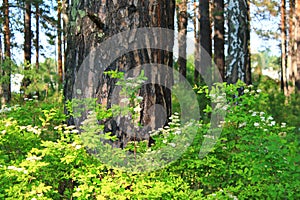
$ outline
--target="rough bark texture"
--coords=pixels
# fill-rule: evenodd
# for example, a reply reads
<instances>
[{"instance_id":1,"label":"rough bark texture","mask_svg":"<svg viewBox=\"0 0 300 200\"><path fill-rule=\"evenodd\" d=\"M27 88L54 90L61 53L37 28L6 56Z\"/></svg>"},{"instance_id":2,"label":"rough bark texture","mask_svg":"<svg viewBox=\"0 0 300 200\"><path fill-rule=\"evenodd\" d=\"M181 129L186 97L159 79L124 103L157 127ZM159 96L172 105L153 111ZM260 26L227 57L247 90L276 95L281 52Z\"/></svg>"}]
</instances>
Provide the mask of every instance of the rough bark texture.
<instances>
[{"instance_id":1,"label":"rough bark texture","mask_svg":"<svg viewBox=\"0 0 300 200\"><path fill-rule=\"evenodd\" d=\"M186 76L186 63L187 65L186 56L186 46L187 48L186 40L187 30L188 20L187 5L187 1L185 0L183 0L178 3L177 4L176 9L177 13L178 33L178 46L179 54L177 55L184 55L183 57L181 56L178 59L179 73L182 74L182 78L185 78Z\"/></svg>"},{"instance_id":2,"label":"rough bark texture","mask_svg":"<svg viewBox=\"0 0 300 200\"><path fill-rule=\"evenodd\" d=\"M295 0L290 0L289 3L289 33L288 52L288 61L287 65L288 69L288 80L290 83L288 86L288 95L289 95L295 91L295 86L296 66L296 62L295 43L295 15Z\"/></svg>"},{"instance_id":3,"label":"rough bark texture","mask_svg":"<svg viewBox=\"0 0 300 200\"><path fill-rule=\"evenodd\" d=\"M225 42L224 41L224 33L225 35L224 26L224 0L214 0L214 9L213 13L214 21L214 62L218 68L221 76L224 81L225 75L224 77L225 71L225 63L224 46Z\"/></svg>"},{"instance_id":4,"label":"rough bark texture","mask_svg":"<svg viewBox=\"0 0 300 200\"><path fill-rule=\"evenodd\" d=\"M62 52L62 33L61 18L62 4L61 0L58 0L57 3L58 3L57 12L57 39L58 37L57 46L57 52L58 56L57 61L58 71L59 79L59 83L62 84L63 80L63 75Z\"/></svg>"},{"instance_id":5,"label":"rough bark texture","mask_svg":"<svg viewBox=\"0 0 300 200\"><path fill-rule=\"evenodd\" d=\"M11 83L10 79L11 73L10 61L11 57L11 43L10 41L11 37L9 15L9 4L8 0L4 0L3 3L4 22L3 26L4 40L4 56L1 58L6 61L4 65L0 65L4 68L1 69L1 76L5 77L5 79L3 83L1 83L0 95L1 97L1 104L4 105L8 103L10 101L11 97Z\"/></svg>"},{"instance_id":6,"label":"rough bark texture","mask_svg":"<svg viewBox=\"0 0 300 200\"><path fill-rule=\"evenodd\" d=\"M249 12L248 4L246 0L230 0L228 6L228 44L229 42L228 50L228 54L226 72L226 81L233 84L240 80L247 84L251 83L250 64L249 41L249 22L248 20L249 16L248 12Z\"/></svg>"},{"instance_id":7,"label":"rough bark texture","mask_svg":"<svg viewBox=\"0 0 300 200\"><path fill-rule=\"evenodd\" d=\"M194 64L195 64L194 78L194 82L195 84L199 84L200 80L200 75L198 70L200 67L200 16L199 5L198 7L195 1L194 3L194 18L195 16L194 27L195 46L195 50L194 54L195 60Z\"/></svg>"},{"instance_id":8,"label":"rough bark texture","mask_svg":"<svg viewBox=\"0 0 300 200\"><path fill-rule=\"evenodd\" d=\"M39 7L39 3L37 2L36 1L35 6L36 14L35 12L36 25L36 29L35 34L36 32L35 45L35 50L36 62L35 60L36 69L40 68L39 67L39 17L40 13L38 12L40 12Z\"/></svg>"},{"instance_id":9,"label":"rough bark texture","mask_svg":"<svg viewBox=\"0 0 300 200\"><path fill-rule=\"evenodd\" d=\"M26 2L25 0L25 6L24 23L24 59L25 63L31 63L31 28L31 2L27 0Z\"/></svg>"},{"instance_id":10,"label":"rough bark texture","mask_svg":"<svg viewBox=\"0 0 300 200\"><path fill-rule=\"evenodd\" d=\"M286 52L287 46L286 19L286 2L285 0L281 0L281 6L280 10L281 14L281 88L285 95L288 95L288 90L287 73L287 54Z\"/></svg>"},{"instance_id":11,"label":"rough bark texture","mask_svg":"<svg viewBox=\"0 0 300 200\"><path fill-rule=\"evenodd\" d=\"M200 20L200 29L199 34L200 34L199 38L200 44L200 67L198 70L200 71L201 75L210 76L211 72L211 67L212 47L212 38L210 18L210 9L209 0L204 0L199 2Z\"/></svg>"},{"instance_id":12,"label":"rough bark texture","mask_svg":"<svg viewBox=\"0 0 300 200\"><path fill-rule=\"evenodd\" d=\"M6 101L5 103L5 98L3 96L3 85L4 84L0 83L0 99L1 97L0 101L1 99L0 103L1 107L0 108L1 108L5 105ZM2 47L2 43L1 34L0 37L0 66L1 66L2 66L3 62L3 54ZM3 69L0 67L0 75L3 76Z\"/></svg>"},{"instance_id":13,"label":"rough bark texture","mask_svg":"<svg viewBox=\"0 0 300 200\"><path fill-rule=\"evenodd\" d=\"M174 29L174 23L175 1L171 0L160 1L150 0L139 0L131 1L125 0L103 1L91 1L72 1L70 7L69 18L70 26L68 32L67 56L65 78L65 86L64 90L66 99L72 99L73 87L76 71L78 71L85 57L103 41L110 37L123 31L130 30L141 27L161 27ZM140 94L143 98L141 105L142 110L140 112L139 121L143 126L149 125L154 129L161 123L159 117L153 117L160 113L151 114L147 113L151 107L156 104L160 104L166 111L166 117L171 115L171 91L160 85L148 84L142 87ZM141 50L136 50L122 56L110 65L107 70L127 71L137 66L148 63L155 64L163 64L172 67L172 53L160 50L146 48ZM112 106L112 94L116 80L104 75L99 78L96 93L92 95L98 97L98 102L107 107ZM134 140L132 135L128 135L118 129L122 122L121 119L116 121L112 120L106 123L106 130L114 134L119 138L119 142L115 146L120 147L124 147L129 140ZM149 77L164 80L169 83L172 77L167 77L163 74L154 74L159 71L153 67L145 71L145 75ZM104 53L109 54L116 51L116 49L111 49ZM139 139L149 139L149 135L146 135ZM84 16L76 11L85 11ZM162 38L158 38L156 42L160 43Z\"/></svg>"},{"instance_id":14,"label":"rough bark texture","mask_svg":"<svg viewBox=\"0 0 300 200\"><path fill-rule=\"evenodd\" d=\"M299 92L300 92L300 0L296 0L295 7L295 45L296 53L296 63L295 72L296 70L295 81L296 91Z\"/></svg>"}]
</instances>

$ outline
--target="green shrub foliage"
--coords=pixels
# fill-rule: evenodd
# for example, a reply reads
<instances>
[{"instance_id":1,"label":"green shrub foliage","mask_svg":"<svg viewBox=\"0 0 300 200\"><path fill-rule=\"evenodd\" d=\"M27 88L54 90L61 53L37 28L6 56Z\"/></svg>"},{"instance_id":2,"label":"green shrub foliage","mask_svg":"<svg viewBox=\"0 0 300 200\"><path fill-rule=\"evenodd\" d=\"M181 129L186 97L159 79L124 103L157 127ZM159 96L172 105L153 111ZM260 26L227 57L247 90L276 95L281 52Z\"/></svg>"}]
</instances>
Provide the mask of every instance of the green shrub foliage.
<instances>
[{"instance_id":1,"label":"green shrub foliage","mask_svg":"<svg viewBox=\"0 0 300 200\"><path fill-rule=\"evenodd\" d=\"M150 172L138 173L104 163L88 151L87 144L74 126L68 126L63 123L67 117L63 113L61 101L40 102L36 100L26 101L24 105L1 109L0 117L0 199L125 199L293 199L300 199L299 137L295 127L291 127L287 122L278 122L270 114L269 95L253 87L247 87L241 83L227 86L220 84L215 87L225 91L227 104L220 107L218 112L226 112L226 118L218 128L222 128L222 132L211 152L199 159L199 151L210 127L209 117L213 109L207 104L202 120L198 122L193 122L180 126L180 113L171 117L169 126L151 133L155 142L152 146L145 145L145 140L137 143L129 143L126 148L119 151L135 151L141 153L156 151L165 146L172 146L172 142L177 135L186 131L197 131L196 137L180 158L164 167ZM214 101L214 92L204 87L198 87L194 89L208 100ZM95 116L102 120L110 116L111 111L96 107ZM82 127L86 134L92 133L93 127ZM114 140L109 134L101 138ZM238 95L241 87L243 94ZM172 157L172 147L169 153ZM111 156L108 150L106 156Z\"/></svg>"}]
</instances>

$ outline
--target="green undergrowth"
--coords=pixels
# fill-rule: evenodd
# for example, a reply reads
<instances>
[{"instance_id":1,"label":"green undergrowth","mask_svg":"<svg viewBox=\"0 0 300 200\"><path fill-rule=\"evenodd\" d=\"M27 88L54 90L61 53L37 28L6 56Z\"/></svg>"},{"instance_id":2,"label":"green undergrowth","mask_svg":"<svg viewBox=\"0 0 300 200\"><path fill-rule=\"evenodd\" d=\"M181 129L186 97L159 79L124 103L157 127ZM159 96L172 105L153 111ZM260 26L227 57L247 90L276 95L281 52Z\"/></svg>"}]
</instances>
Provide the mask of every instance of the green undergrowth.
<instances>
[{"instance_id":1,"label":"green undergrowth","mask_svg":"<svg viewBox=\"0 0 300 200\"><path fill-rule=\"evenodd\" d=\"M97 107L95 117L79 129L65 124L66 117L63 113L62 98L50 99L46 101L28 100L23 104L0 110L0 199L142 199L300 199L300 194L300 165L298 122L292 115L290 121L278 120L272 114L269 102L273 97L262 90L251 87L247 87L240 83L235 86L216 85L219 89L226 93L225 103L218 103L214 106L207 105L204 112L208 118L214 114L225 113L226 117L216 127L212 128L211 123L203 118L199 121L181 124L180 113L172 115L169 125L151 133L154 141L153 145L145 145L145 141L138 141L128 144L128 148L120 149L113 152L123 155L128 152L134 155L128 166L145 155L156 155L157 159L152 160L151 164L159 166L160 162L177 154L180 146L184 151L181 156L155 170L138 172L106 162L102 162L96 153L91 153L91 143L86 142L82 135L93 135L101 141L106 140L113 141L117 139L108 134L94 134L103 131L103 126L93 127L93 122L111 117L112 110ZM195 91L206 97L209 102L214 102L218 97L214 91L209 91L204 87L195 87ZM109 141L105 144L98 142L96 150L101 151L104 147L108 150L102 152L101 156L114 158ZM199 155L207 138L214 140L206 154ZM118 110L118 112L124 111L135 119L136 109ZM222 130L221 136L215 138L210 134L215 130ZM132 105L137 106L137 100L133 97L128 99ZM188 146L181 147L178 138L188 138L182 142ZM161 156L159 150L167 147L167 153ZM135 163L132 167L143 167L144 163ZM243 95L239 95L238 88L243 87ZM188 137L191 132L195 133L192 139Z\"/></svg>"}]
</instances>

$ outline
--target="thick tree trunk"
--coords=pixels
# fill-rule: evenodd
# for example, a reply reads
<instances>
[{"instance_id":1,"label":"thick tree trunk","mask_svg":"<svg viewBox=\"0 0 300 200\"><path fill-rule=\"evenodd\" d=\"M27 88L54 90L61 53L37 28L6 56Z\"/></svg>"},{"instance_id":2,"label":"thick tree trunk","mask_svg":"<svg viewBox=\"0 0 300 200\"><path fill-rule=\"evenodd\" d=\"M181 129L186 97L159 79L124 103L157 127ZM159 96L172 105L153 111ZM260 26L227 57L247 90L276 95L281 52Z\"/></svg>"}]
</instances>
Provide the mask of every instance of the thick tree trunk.
<instances>
[{"instance_id":1,"label":"thick tree trunk","mask_svg":"<svg viewBox=\"0 0 300 200\"><path fill-rule=\"evenodd\" d=\"M1 66L3 67L1 71L2 71L1 76L5 77L2 83L2 91L0 92L1 100L1 104L4 105L8 103L10 101L11 97L11 79L10 81L11 73L11 68L10 64L11 54L11 41L10 43L11 35L10 28L9 9L9 4L8 0L4 0L3 3L4 22L3 26L4 38L4 56L2 59L7 61Z\"/></svg>"},{"instance_id":2,"label":"thick tree trunk","mask_svg":"<svg viewBox=\"0 0 300 200\"><path fill-rule=\"evenodd\" d=\"M214 0L214 9L213 13L214 21L214 62L218 68L221 76L224 81L225 75L224 77L225 71L225 63L224 46L225 42L224 41L224 36L225 32L224 27L224 0Z\"/></svg>"},{"instance_id":3,"label":"thick tree trunk","mask_svg":"<svg viewBox=\"0 0 300 200\"><path fill-rule=\"evenodd\" d=\"M187 65L186 56L186 46L187 48L186 40L187 30L188 20L187 5L187 1L185 0L183 0L178 3L177 4L177 9L176 7L177 13L178 33L178 45L179 55L185 55L178 58L179 73L182 74L181 78L185 78L186 76L186 63Z\"/></svg>"},{"instance_id":4,"label":"thick tree trunk","mask_svg":"<svg viewBox=\"0 0 300 200\"><path fill-rule=\"evenodd\" d=\"M174 23L175 1L171 0L160 1L146 0L126 1L128 0L117 0L115 1L79 1L78 4L72 2L69 18L71 27L68 32L67 56L64 93L67 100L74 98L73 86L75 81L75 75L86 57L94 49L102 42L119 33L141 27L161 27L170 29L174 29ZM172 68L172 53L163 50L155 49L150 49L150 44L146 44L145 49L131 51L110 64L107 70L116 70L126 72L138 66L149 63L157 66L146 68L145 74L148 78L160 80L164 81L164 85L169 86L173 77L169 77L165 74L158 74L159 70L158 68L159 64L167 65ZM141 125L156 128L163 125L160 118L168 118L171 114L171 91L162 85L154 84L148 84L141 87L140 94L143 98L138 120ZM98 90L94 90L90 96L98 97L98 102L107 107L111 107L113 103L113 91L115 87L116 80L104 75L95 83L89 84L98 84L93 86ZM121 120L111 120L106 123L106 130L119 137L119 142L115 145L119 147L125 147L128 140L133 140L133 136L128 133L123 132L119 127L121 126ZM156 112L157 103L164 109L166 116L158 116L162 113ZM114 54L119 49L105 49L104 55ZM163 37L158 37L153 42L164 44ZM141 137L149 140L149 132L148 134ZM83 88L90 83L82 83ZM82 11L86 12L82 18ZM156 37L156 35L149 35L149 37Z\"/></svg>"},{"instance_id":5,"label":"thick tree trunk","mask_svg":"<svg viewBox=\"0 0 300 200\"><path fill-rule=\"evenodd\" d=\"M289 91L287 80L287 55L286 53L287 45L286 20L286 2L285 0L281 0L281 10L280 8L281 14L281 88L285 95L287 96L288 94L288 89Z\"/></svg>"},{"instance_id":6,"label":"thick tree trunk","mask_svg":"<svg viewBox=\"0 0 300 200\"><path fill-rule=\"evenodd\" d=\"M212 47L212 35L210 19L210 9L209 0L204 0L199 2L200 18L200 33L199 31L200 37L199 35L200 41L200 68L198 69L202 76L206 76L206 77L210 76L212 68L211 69ZM206 79L209 80L211 79Z\"/></svg>"},{"instance_id":7,"label":"thick tree trunk","mask_svg":"<svg viewBox=\"0 0 300 200\"><path fill-rule=\"evenodd\" d=\"M63 71L62 54L62 31L61 20L62 4L61 0L58 0L57 3L58 4L57 11L57 36L58 40L57 45L57 52L58 56L57 61L58 71L59 79L59 83L62 84L63 80Z\"/></svg>"},{"instance_id":8,"label":"thick tree trunk","mask_svg":"<svg viewBox=\"0 0 300 200\"><path fill-rule=\"evenodd\" d=\"M228 44L229 42L228 50L228 54L226 72L226 81L233 84L240 80L248 84L251 78L251 74L249 74L250 70L250 63L249 40L249 23L248 19L249 13L248 15L249 10L247 0L229 0L228 9Z\"/></svg>"}]
</instances>

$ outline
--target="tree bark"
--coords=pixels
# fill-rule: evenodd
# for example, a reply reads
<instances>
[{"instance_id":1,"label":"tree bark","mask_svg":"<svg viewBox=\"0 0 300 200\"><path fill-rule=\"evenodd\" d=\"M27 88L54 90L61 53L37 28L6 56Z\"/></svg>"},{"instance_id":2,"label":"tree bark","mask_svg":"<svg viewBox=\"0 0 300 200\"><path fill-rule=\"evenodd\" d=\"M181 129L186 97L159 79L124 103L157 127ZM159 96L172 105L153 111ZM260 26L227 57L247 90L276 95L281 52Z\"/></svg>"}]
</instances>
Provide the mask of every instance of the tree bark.
<instances>
[{"instance_id":1,"label":"tree bark","mask_svg":"<svg viewBox=\"0 0 300 200\"><path fill-rule=\"evenodd\" d=\"M127 1L123 0L116 0L114 1L79 1L77 4L72 1L70 15L69 14L70 25L67 37L68 41L67 48L67 55L64 93L67 100L74 98L73 93L73 87L76 72L78 71L86 56L102 42L112 36L124 31L131 30L142 27L162 27L174 30L174 23L175 1L171 0L160 1L146 0ZM165 81L165 85L170 85L171 77L166 77L165 74L157 74L159 64L166 65L172 67L172 58L173 54L163 50L146 48L139 50L135 50L122 56L110 65L107 70L116 70L125 72L132 69L136 66L140 66L144 64L150 63L158 66L145 70L145 75L151 78L156 78ZM171 91L165 87L157 84L148 84L142 86L139 95L143 97L138 121L141 125L156 128L162 124L155 107L151 115L147 112L153 108L153 106L158 104L165 109L166 118L171 115ZM106 75L102 75L96 85L97 91L90 96L96 96L101 104L109 108L112 104L114 86L117 80L111 78ZM115 120L111 120L106 123L106 130L117 136L120 140L115 146L124 148L129 140L133 140L133 136L123 132L119 129L121 121ZM86 11L85 17L79 17L80 13L77 10ZM158 37L156 43L163 43L162 37ZM111 49L104 53L109 54L116 51L116 49ZM149 139L149 132L148 135L141 136L144 139ZM101 32L101 37L98 36Z\"/></svg>"},{"instance_id":2,"label":"tree bark","mask_svg":"<svg viewBox=\"0 0 300 200\"><path fill-rule=\"evenodd\" d=\"M290 83L288 87L288 96L289 96L295 91L295 87L296 67L296 63L295 44L295 0L290 0L289 3L289 27L288 54L288 58L287 62L288 72L287 77L288 75L288 82Z\"/></svg>"},{"instance_id":3,"label":"tree bark","mask_svg":"<svg viewBox=\"0 0 300 200\"><path fill-rule=\"evenodd\" d=\"M31 30L31 1L27 0L25 2L25 6L24 23L24 57L25 65L30 64L31 62L31 37L32 39Z\"/></svg>"},{"instance_id":4,"label":"tree bark","mask_svg":"<svg viewBox=\"0 0 300 200\"><path fill-rule=\"evenodd\" d=\"M35 49L35 54L36 62L35 60L36 69L39 69L39 17L40 13L39 4L38 2L35 2L35 6L36 14L35 12L36 25L36 29L35 34L36 32Z\"/></svg>"},{"instance_id":5,"label":"tree bark","mask_svg":"<svg viewBox=\"0 0 300 200\"><path fill-rule=\"evenodd\" d=\"M225 44L224 37L225 32L224 27L224 0L214 0L214 10L213 14L214 20L214 62L218 68L221 76L224 81L225 75L225 64L224 45Z\"/></svg>"},{"instance_id":6,"label":"tree bark","mask_svg":"<svg viewBox=\"0 0 300 200\"><path fill-rule=\"evenodd\" d=\"M58 0L57 3L58 4L57 11L57 36L58 40L57 45L57 50L58 58L57 63L58 67L59 83L62 84L63 80L63 66L62 59L62 31L61 20L62 4L61 0Z\"/></svg>"},{"instance_id":7,"label":"tree bark","mask_svg":"<svg viewBox=\"0 0 300 200\"><path fill-rule=\"evenodd\" d=\"M177 4L177 9L176 7L177 13L178 33L178 46L179 54L177 55L185 55L183 56L179 56L178 60L179 72L182 76L181 78L186 78L186 63L187 65L186 56L186 50L187 46L186 41L187 30L188 20L187 5L187 1L185 0L183 0L178 3Z\"/></svg>"},{"instance_id":8,"label":"tree bark","mask_svg":"<svg viewBox=\"0 0 300 200\"><path fill-rule=\"evenodd\" d=\"M281 0L281 9L280 7L281 15L281 89L287 97L289 88L288 89L287 74L287 56L286 52L287 48L287 42L286 16L286 2L285 0Z\"/></svg>"},{"instance_id":9,"label":"tree bark","mask_svg":"<svg viewBox=\"0 0 300 200\"><path fill-rule=\"evenodd\" d=\"M198 69L202 76L207 76L205 77L211 76L211 70L212 46L212 35L210 17L210 9L209 0L202 0L204 1L199 1L200 21L199 42L200 40L200 68Z\"/></svg>"},{"instance_id":10,"label":"tree bark","mask_svg":"<svg viewBox=\"0 0 300 200\"><path fill-rule=\"evenodd\" d=\"M199 70L200 66L200 13L199 4L198 7L196 2L194 2L194 18L195 16L194 27L195 46L195 50L194 55L195 59L194 66L195 64L194 77L194 84L198 84L199 86L200 78L200 74L198 70Z\"/></svg>"},{"instance_id":11,"label":"tree bark","mask_svg":"<svg viewBox=\"0 0 300 200\"><path fill-rule=\"evenodd\" d=\"M10 101L11 97L11 79L10 81L11 75L11 62L10 64L11 56L11 40L10 42L11 36L10 26L9 11L9 4L8 0L4 0L3 3L4 22L3 26L4 38L4 57L1 59L5 60L4 65L2 65L2 71L1 75L6 78L5 79L1 84L2 84L2 91L0 92L1 98L1 104L4 105L8 103Z\"/></svg>"},{"instance_id":12,"label":"tree bark","mask_svg":"<svg viewBox=\"0 0 300 200\"><path fill-rule=\"evenodd\" d=\"M296 90L299 94L300 92L300 0L296 0L295 7L295 44L296 64L295 71L296 71L295 78L295 82Z\"/></svg>"},{"instance_id":13,"label":"tree bark","mask_svg":"<svg viewBox=\"0 0 300 200\"><path fill-rule=\"evenodd\" d=\"M228 54L226 72L226 80L228 83L235 84L239 79L247 84L250 84L251 81L250 66L249 37L249 20L248 22L249 14L249 6L246 0L230 0L228 6L228 44L229 42L228 50Z\"/></svg>"}]
</instances>

